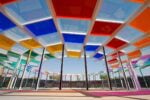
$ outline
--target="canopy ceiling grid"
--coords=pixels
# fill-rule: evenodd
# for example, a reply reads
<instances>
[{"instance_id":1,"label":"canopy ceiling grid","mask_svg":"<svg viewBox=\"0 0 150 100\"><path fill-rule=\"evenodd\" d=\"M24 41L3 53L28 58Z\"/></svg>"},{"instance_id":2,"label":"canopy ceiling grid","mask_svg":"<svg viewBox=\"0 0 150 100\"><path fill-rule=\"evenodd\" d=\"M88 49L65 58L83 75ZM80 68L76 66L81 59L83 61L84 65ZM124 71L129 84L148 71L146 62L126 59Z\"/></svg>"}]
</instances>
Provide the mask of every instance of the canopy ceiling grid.
<instances>
[{"instance_id":1,"label":"canopy ceiling grid","mask_svg":"<svg viewBox=\"0 0 150 100\"><path fill-rule=\"evenodd\" d=\"M142 48L149 47L150 43L150 19L150 11L149 0L95 0L41 0L0 0L0 47L2 53L5 50L10 51L21 54L23 54L29 50L32 50L38 54L41 54L42 50L42 47L45 47L47 51L46 53L53 57L59 58L61 57L62 47L63 43L65 46L65 57L74 57L78 58L82 57L82 53L84 46L86 51L87 57L93 57L99 59L103 57L103 54L101 50L101 46L105 46L106 54L110 55L116 52L116 50L127 54L131 53Z\"/></svg>"}]
</instances>

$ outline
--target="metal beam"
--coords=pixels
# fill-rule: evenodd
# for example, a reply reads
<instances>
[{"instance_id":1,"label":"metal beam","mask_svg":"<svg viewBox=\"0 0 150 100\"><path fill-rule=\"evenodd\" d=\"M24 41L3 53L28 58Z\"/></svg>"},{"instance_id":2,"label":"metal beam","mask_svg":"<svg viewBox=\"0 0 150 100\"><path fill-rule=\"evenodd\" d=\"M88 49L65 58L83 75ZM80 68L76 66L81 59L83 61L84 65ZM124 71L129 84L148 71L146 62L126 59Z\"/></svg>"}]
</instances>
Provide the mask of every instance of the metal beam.
<instances>
[{"instance_id":1,"label":"metal beam","mask_svg":"<svg viewBox=\"0 0 150 100\"><path fill-rule=\"evenodd\" d=\"M64 56L64 43L62 49L62 53L61 66L60 77L59 90L62 90L62 80L63 72L63 68Z\"/></svg>"},{"instance_id":2,"label":"metal beam","mask_svg":"<svg viewBox=\"0 0 150 100\"><path fill-rule=\"evenodd\" d=\"M111 91L112 89L112 85L110 75L108 66L107 59L105 52L105 48L106 47L102 46L104 57L106 68L108 79L108 84Z\"/></svg>"},{"instance_id":3,"label":"metal beam","mask_svg":"<svg viewBox=\"0 0 150 100\"><path fill-rule=\"evenodd\" d=\"M35 90L38 90L40 81L41 70L44 58L44 56L45 48L43 48L43 50L41 58L40 66L39 67L37 80Z\"/></svg>"},{"instance_id":4,"label":"metal beam","mask_svg":"<svg viewBox=\"0 0 150 100\"><path fill-rule=\"evenodd\" d=\"M27 67L29 63L31 54L32 52L32 50L30 50L28 55L26 63L24 67L23 73L21 79L19 89L20 91L22 88L24 79Z\"/></svg>"},{"instance_id":5,"label":"metal beam","mask_svg":"<svg viewBox=\"0 0 150 100\"><path fill-rule=\"evenodd\" d=\"M84 60L85 68L85 72L86 84L86 90L89 90L88 78L87 65L86 53L85 46L84 49Z\"/></svg>"}]
</instances>

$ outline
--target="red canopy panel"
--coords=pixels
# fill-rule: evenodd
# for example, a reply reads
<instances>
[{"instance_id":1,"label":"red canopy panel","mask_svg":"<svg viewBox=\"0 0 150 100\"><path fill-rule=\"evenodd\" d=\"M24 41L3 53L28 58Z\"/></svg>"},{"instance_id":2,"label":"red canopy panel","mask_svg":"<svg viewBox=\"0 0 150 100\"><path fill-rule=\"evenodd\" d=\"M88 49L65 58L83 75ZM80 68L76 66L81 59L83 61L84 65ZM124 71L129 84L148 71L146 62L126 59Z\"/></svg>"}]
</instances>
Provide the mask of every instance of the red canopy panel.
<instances>
[{"instance_id":1,"label":"red canopy panel","mask_svg":"<svg viewBox=\"0 0 150 100\"><path fill-rule=\"evenodd\" d=\"M89 19L89 21L92 17L94 11L95 5L96 7L97 0L52 0L52 1L54 7L54 11L55 9L56 15L57 17L66 18L70 18L85 19Z\"/></svg>"},{"instance_id":2,"label":"red canopy panel","mask_svg":"<svg viewBox=\"0 0 150 100\"><path fill-rule=\"evenodd\" d=\"M0 0L0 6L3 5L15 2L20 1L18 0Z\"/></svg>"},{"instance_id":3,"label":"red canopy panel","mask_svg":"<svg viewBox=\"0 0 150 100\"><path fill-rule=\"evenodd\" d=\"M126 42L116 38L114 38L106 45L111 48L116 49L122 46L128 44Z\"/></svg>"},{"instance_id":4,"label":"red canopy panel","mask_svg":"<svg viewBox=\"0 0 150 100\"><path fill-rule=\"evenodd\" d=\"M117 57L119 53L120 56L123 56L125 54L123 52L119 51L118 54L116 53L111 54L110 56L115 57Z\"/></svg>"},{"instance_id":5,"label":"red canopy panel","mask_svg":"<svg viewBox=\"0 0 150 100\"><path fill-rule=\"evenodd\" d=\"M113 32L121 25L123 24L119 23L109 22L100 21L96 21L94 25L92 30L91 35L100 36L108 36L112 35Z\"/></svg>"},{"instance_id":6,"label":"red canopy panel","mask_svg":"<svg viewBox=\"0 0 150 100\"><path fill-rule=\"evenodd\" d=\"M110 64L117 63L119 61L116 59L111 59L113 60L109 60L108 63Z\"/></svg>"},{"instance_id":7,"label":"red canopy panel","mask_svg":"<svg viewBox=\"0 0 150 100\"><path fill-rule=\"evenodd\" d=\"M143 3L147 1L145 0L128 0L131 2L139 3Z\"/></svg>"}]
</instances>

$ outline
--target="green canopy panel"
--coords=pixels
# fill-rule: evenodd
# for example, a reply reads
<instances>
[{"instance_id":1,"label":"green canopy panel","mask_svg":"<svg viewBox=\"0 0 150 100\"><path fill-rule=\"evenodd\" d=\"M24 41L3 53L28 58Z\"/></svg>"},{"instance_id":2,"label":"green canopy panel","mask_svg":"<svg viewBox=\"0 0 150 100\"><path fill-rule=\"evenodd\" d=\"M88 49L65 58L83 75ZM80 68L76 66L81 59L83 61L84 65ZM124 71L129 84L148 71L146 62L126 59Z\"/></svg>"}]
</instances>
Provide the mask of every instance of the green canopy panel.
<instances>
[{"instance_id":1,"label":"green canopy panel","mask_svg":"<svg viewBox=\"0 0 150 100\"><path fill-rule=\"evenodd\" d=\"M33 51L31 53L31 58L34 58L39 55ZM28 57L28 55L30 51L29 49L28 51L24 53L24 56Z\"/></svg>"},{"instance_id":2,"label":"green canopy panel","mask_svg":"<svg viewBox=\"0 0 150 100\"><path fill-rule=\"evenodd\" d=\"M45 54L45 58L48 59L55 58L53 55L49 54Z\"/></svg>"},{"instance_id":3,"label":"green canopy panel","mask_svg":"<svg viewBox=\"0 0 150 100\"><path fill-rule=\"evenodd\" d=\"M8 56L3 54L0 54L0 60L8 60Z\"/></svg>"},{"instance_id":4,"label":"green canopy panel","mask_svg":"<svg viewBox=\"0 0 150 100\"><path fill-rule=\"evenodd\" d=\"M10 56L18 58L20 57L20 55L11 51L8 51L8 56Z\"/></svg>"}]
</instances>

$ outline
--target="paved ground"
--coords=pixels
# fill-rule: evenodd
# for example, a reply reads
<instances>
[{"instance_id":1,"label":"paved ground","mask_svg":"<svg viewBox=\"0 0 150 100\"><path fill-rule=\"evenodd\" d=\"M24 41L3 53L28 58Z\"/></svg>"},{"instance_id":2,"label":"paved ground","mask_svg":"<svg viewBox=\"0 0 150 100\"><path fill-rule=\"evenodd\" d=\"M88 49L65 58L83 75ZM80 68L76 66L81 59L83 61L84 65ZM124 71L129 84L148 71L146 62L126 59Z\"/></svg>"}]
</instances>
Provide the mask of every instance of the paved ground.
<instances>
[{"instance_id":1,"label":"paved ground","mask_svg":"<svg viewBox=\"0 0 150 100\"><path fill-rule=\"evenodd\" d=\"M23 92L4 91L0 91L0 100L150 100L150 95L144 95L128 96L108 96L96 97L88 96L80 92L72 90L65 90L60 92L57 90L55 91L47 91L33 92L21 91Z\"/></svg>"},{"instance_id":2,"label":"paved ground","mask_svg":"<svg viewBox=\"0 0 150 100\"><path fill-rule=\"evenodd\" d=\"M101 97L97 98L93 97L79 96L73 96L75 95L69 96L71 95L67 96L60 96L52 95L54 96L50 95L52 96L39 96L41 97L35 96L0 96L0 100L150 100L150 95L142 96L138 95L140 96L132 96L118 97L113 96L107 97Z\"/></svg>"}]
</instances>

